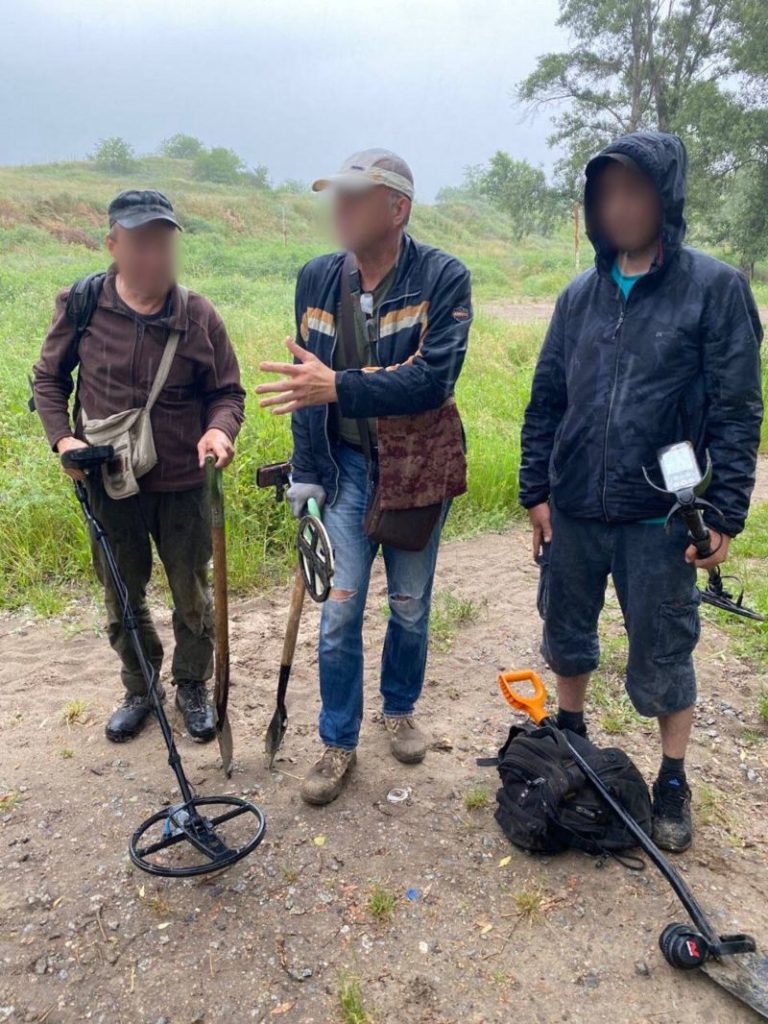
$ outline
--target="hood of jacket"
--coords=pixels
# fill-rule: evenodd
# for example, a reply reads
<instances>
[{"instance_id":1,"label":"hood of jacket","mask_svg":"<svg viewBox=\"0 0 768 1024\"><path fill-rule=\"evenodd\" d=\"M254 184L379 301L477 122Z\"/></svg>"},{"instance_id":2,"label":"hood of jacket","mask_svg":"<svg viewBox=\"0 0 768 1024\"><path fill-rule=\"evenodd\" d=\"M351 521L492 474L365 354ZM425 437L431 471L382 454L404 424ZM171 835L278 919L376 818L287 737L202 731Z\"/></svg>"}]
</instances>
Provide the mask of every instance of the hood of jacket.
<instances>
[{"instance_id":1,"label":"hood of jacket","mask_svg":"<svg viewBox=\"0 0 768 1024\"><path fill-rule=\"evenodd\" d=\"M661 241L664 263L677 252L683 243L686 227L684 212L686 198L687 154L682 140L675 134L652 131L639 131L619 137L607 146L586 165L585 176L584 205L586 232L595 250L598 269L609 269L615 257L615 251L607 240L600 233L595 212L595 186L601 172L609 161L616 157L626 157L651 179L660 198L662 209Z\"/></svg>"}]
</instances>

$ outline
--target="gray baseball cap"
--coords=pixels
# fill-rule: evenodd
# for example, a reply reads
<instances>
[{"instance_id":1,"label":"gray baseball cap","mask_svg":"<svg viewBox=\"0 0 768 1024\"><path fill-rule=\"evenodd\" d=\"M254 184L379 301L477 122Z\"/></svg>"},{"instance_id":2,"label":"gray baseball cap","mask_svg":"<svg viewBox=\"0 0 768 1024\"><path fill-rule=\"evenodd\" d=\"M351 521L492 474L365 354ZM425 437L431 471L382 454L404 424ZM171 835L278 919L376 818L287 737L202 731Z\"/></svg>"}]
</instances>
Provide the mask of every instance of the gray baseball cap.
<instances>
[{"instance_id":1,"label":"gray baseball cap","mask_svg":"<svg viewBox=\"0 0 768 1024\"><path fill-rule=\"evenodd\" d=\"M345 190L365 190L378 185L383 185L400 193L412 200L414 195L414 186L413 175L407 163L395 153L388 150L374 148L355 153L343 162L339 172L313 182L312 189L317 192L330 188Z\"/></svg>"},{"instance_id":2,"label":"gray baseball cap","mask_svg":"<svg viewBox=\"0 0 768 1024\"><path fill-rule=\"evenodd\" d=\"M109 204L108 213L110 227L117 224L127 229L135 228L156 220L165 220L180 230L183 230L175 216L171 202L164 194L156 190L147 189L143 190L131 189L120 192Z\"/></svg>"}]
</instances>

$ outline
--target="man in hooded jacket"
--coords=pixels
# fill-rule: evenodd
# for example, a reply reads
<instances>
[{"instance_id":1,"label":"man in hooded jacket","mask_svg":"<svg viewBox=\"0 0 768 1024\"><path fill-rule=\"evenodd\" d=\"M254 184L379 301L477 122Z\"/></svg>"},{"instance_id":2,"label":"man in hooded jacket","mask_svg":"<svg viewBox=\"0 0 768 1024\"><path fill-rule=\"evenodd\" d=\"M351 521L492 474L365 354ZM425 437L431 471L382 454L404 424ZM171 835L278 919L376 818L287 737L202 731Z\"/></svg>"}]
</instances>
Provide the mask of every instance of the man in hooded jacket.
<instances>
[{"instance_id":1,"label":"man in hooded jacket","mask_svg":"<svg viewBox=\"0 0 768 1024\"><path fill-rule=\"evenodd\" d=\"M613 579L629 639L626 687L637 712L659 720L663 757L653 789L654 839L665 849L682 852L692 841L690 794L683 763L691 731L696 691L692 654L700 633L696 573L725 561L730 540L743 529L753 488L762 414L759 348L763 333L748 283L735 268L683 245L687 158L681 139L664 132L636 132L616 139L586 166L585 204L587 231L596 253L595 266L576 278L560 295L536 369L522 433L520 499L532 522L534 554L541 567L539 606L544 622L542 653L557 676L560 726L585 733L584 706L589 676L599 663L597 625L609 574ZM721 513L709 515L713 554L701 560L679 521L663 529L672 502L646 484L642 467L654 468L660 447L686 440L693 443L701 466L710 454L714 473L706 498Z\"/></svg>"}]
</instances>

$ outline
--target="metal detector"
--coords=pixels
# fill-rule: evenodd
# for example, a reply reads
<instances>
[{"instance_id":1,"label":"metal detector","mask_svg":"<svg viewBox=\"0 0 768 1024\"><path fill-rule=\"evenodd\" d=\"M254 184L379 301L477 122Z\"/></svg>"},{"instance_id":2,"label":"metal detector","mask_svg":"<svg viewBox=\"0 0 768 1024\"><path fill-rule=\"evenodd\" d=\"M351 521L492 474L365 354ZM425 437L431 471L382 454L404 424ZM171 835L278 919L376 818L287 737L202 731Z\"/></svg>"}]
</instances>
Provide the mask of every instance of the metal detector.
<instances>
[{"instance_id":1,"label":"metal detector","mask_svg":"<svg viewBox=\"0 0 768 1024\"><path fill-rule=\"evenodd\" d=\"M227 868L253 852L265 836L266 821L263 812L254 804L235 796L195 796L183 768L170 725L157 689L157 675L143 648L136 615L132 607L107 534L92 510L86 485L82 480L75 480L74 489L95 543L101 551L111 583L120 603L125 628L128 633L147 688L147 692L168 751L168 762L174 773L181 795L181 800L160 810L147 819L134 831L129 844L129 858L138 867L152 874L170 877L187 877L206 874ZM63 468L85 472L99 471L115 457L112 446L93 446L65 452L61 457ZM238 819L249 825L239 830L234 826L223 831L222 826ZM253 832L252 818L256 818L256 828Z\"/></svg>"},{"instance_id":2,"label":"metal detector","mask_svg":"<svg viewBox=\"0 0 768 1024\"><path fill-rule=\"evenodd\" d=\"M705 472L701 472L693 446L688 440L664 447L658 451L657 456L664 486L660 487L652 480L647 470L643 468L645 479L654 490L673 498L674 504L667 517L667 528L675 517L681 516L700 558L706 558L712 554L710 531L704 521L704 511L708 512L718 518L722 518L721 512L713 505L702 497L712 480L712 463L708 452ZM718 565L708 570L707 586L701 591L702 601L725 611L760 622L765 621L764 615L743 605L744 588L738 577L731 575L723 576ZM731 581L738 589L736 596L724 586L726 581Z\"/></svg>"},{"instance_id":3,"label":"metal detector","mask_svg":"<svg viewBox=\"0 0 768 1024\"><path fill-rule=\"evenodd\" d=\"M670 965L680 970L693 970L701 967L716 982L768 1019L768 958L756 954L756 941L746 933L719 935L688 885L659 848L615 797L599 775L568 740L567 733L560 731L576 765L624 825L673 889L693 924L672 923L665 927L659 938L660 951ZM547 714L546 705L548 693L541 679L534 671L527 669L499 674L498 682L504 699L515 710L526 714L539 726L557 730L556 721ZM532 693L521 694L516 686L522 683L531 685Z\"/></svg>"}]
</instances>

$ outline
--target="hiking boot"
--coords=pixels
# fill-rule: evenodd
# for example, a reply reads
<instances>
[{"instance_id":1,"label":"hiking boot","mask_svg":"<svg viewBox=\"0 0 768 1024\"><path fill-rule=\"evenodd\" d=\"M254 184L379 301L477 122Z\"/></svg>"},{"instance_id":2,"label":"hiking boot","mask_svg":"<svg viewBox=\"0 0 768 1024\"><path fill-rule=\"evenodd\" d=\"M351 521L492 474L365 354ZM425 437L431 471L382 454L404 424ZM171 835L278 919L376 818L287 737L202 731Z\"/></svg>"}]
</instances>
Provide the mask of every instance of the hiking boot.
<instances>
[{"instance_id":1,"label":"hiking boot","mask_svg":"<svg viewBox=\"0 0 768 1024\"><path fill-rule=\"evenodd\" d=\"M148 695L142 694L126 693L122 702L109 718L105 728L106 735L109 740L116 743L126 742L136 737L143 729L152 710ZM156 684L160 700L164 699L165 694L163 688Z\"/></svg>"},{"instance_id":2,"label":"hiking boot","mask_svg":"<svg viewBox=\"0 0 768 1024\"><path fill-rule=\"evenodd\" d=\"M661 849L677 853L685 851L692 843L691 791L684 779L674 777L657 779L653 785L652 838Z\"/></svg>"},{"instance_id":3,"label":"hiking boot","mask_svg":"<svg viewBox=\"0 0 768 1024\"><path fill-rule=\"evenodd\" d=\"M385 726L389 734L391 751L395 758L404 763L409 764L418 763L424 760L427 750L427 737L416 724L412 716L390 716L384 715Z\"/></svg>"},{"instance_id":4,"label":"hiking boot","mask_svg":"<svg viewBox=\"0 0 768 1024\"><path fill-rule=\"evenodd\" d=\"M207 698L207 691L205 683L198 681L178 681L176 687L176 695L175 702L178 709L183 715L186 730L192 738L202 743L212 741L215 736L215 719L213 709Z\"/></svg>"},{"instance_id":5,"label":"hiking boot","mask_svg":"<svg viewBox=\"0 0 768 1024\"><path fill-rule=\"evenodd\" d=\"M305 777L301 787L301 795L305 802L314 805L328 804L337 798L341 791L348 773L356 762L356 751L326 746L322 755L315 763Z\"/></svg>"}]
</instances>

